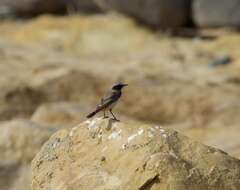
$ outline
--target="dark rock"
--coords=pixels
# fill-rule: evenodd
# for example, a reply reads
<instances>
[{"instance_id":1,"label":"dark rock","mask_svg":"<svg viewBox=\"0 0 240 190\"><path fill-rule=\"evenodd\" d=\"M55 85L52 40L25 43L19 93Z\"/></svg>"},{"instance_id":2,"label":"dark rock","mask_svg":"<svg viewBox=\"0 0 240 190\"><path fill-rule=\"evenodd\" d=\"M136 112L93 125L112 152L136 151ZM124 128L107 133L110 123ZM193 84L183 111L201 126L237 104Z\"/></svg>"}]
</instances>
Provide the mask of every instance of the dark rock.
<instances>
[{"instance_id":1,"label":"dark rock","mask_svg":"<svg viewBox=\"0 0 240 190\"><path fill-rule=\"evenodd\" d=\"M14 11L10 8L12 7L6 6L0 6L0 17L1 19L6 18L11 18L15 16L15 15Z\"/></svg>"},{"instance_id":2,"label":"dark rock","mask_svg":"<svg viewBox=\"0 0 240 190\"><path fill-rule=\"evenodd\" d=\"M40 0L1 0L0 3L0 7L5 7L5 9L11 10L15 15L22 16L26 16L37 15L43 13L59 13L64 11L65 9L65 4L64 0L50 0L46 1Z\"/></svg>"},{"instance_id":3,"label":"dark rock","mask_svg":"<svg viewBox=\"0 0 240 190\"><path fill-rule=\"evenodd\" d=\"M232 58L229 56L221 56L223 57L219 57L212 61L209 65L210 67L214 67L226 65L230 64L232 62Z\"/></svg>"},{"instance_id":4,"label":"dark rock","mask_svg":"<svg viewBox=\"0 0 240 190\"><path fill-rule=\"evenodd\" d=\"M194 0L193 5L193 15L195 23L199 26L204 27L211 27L230 26L240 26L240 1L238 0L210 0L212 1L206 0Z\"/></svg>"},{"instance_id":5,"label":"dark rock","mask_svg":"<svg viewBox=\"0 0 240 190\"><path fill-rule=\"evenodd\" d=\"M23 86L25 87L18 87L11 89L7 92L5 93L3 98L4 102L9 106L6 106L2 105L0 109L0 120L3 120L10 119L15 116L22 117L30 116L34 111L42 102L46 100L45 94L39 91L40 90L32 89L34 88Z\"/></svg>"},{"instance_id":6,"label":"dark rock","mask_svg":"<svg viewBox=\"0 0 240 190\"><path fill-rule=\"evenodd\" d=\"M78 11L88 13L95 12L99 12L100 10L99 6L96 4L94 0L65 0L65 2L70 10L71 12L71 9L75 11Z\"/></svg>"},{"instance_id":7,"label":"dark rock","mask_svg":"<svg viewBox=\"0 0 240 190\"><path fill-rule=\"evenodd\" d=\"M46 1L42 0L0 0L0 16L3 15L2 17L7 17L11 12L11 15L27 17L29 16L33 16L38 15L44 13L56 13L60 14L65 13L72 10L76 11L85 12L90 12L99 10L97 6L93 0L50 0Z\"/></svg>"},{"instance_id":8,"label":"dark rock","mask_svg":"<svg viewBox=\"0 0 240 190\"><path fill-rule=\"evenodd\" d=\"M190 5L190 0L147 0L149 1L143 0L130 0L132 1L124 0L97 0L98 4L102 7L107 10L114 10L125 13L132 16L145 23L157 27L163 27L165 28L176 27L184 26L189 19Z\"/></svg>"}]
</instances>

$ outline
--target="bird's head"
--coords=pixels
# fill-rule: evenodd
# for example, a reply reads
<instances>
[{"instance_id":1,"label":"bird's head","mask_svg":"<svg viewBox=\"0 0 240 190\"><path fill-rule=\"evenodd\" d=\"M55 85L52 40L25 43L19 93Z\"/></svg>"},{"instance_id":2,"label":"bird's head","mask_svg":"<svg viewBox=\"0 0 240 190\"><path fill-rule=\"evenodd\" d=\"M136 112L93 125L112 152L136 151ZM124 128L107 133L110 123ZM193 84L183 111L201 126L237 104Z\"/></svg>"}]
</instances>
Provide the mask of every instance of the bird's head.
<instances>
[{"instance_id":1,"label":"bird's head","mask_svg":"<svg viewBox=\"0 0 240 190\"><path fill-rule=\"evenodd\" d=\"M112 87L112 90L120 90L124 87L129 85L128 84L118 83L116 84Z\"/></svg>"}]
</instances>

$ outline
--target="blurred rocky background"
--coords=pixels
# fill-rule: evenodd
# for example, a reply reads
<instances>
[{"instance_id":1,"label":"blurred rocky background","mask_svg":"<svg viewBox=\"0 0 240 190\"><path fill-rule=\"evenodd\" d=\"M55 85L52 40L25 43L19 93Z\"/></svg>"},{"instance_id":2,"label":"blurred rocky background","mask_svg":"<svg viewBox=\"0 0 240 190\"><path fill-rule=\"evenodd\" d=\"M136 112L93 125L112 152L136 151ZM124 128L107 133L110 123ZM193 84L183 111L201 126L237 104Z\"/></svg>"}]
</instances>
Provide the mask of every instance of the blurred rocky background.
<instances>
[{"instance_id":1,"label":"blurred rocky background","mask_svg":"<svg viewBox=\"0 0 240 190\"><path fill-rule=\"evenodd\" d=\"M134 0L51 0L47 1L39 0L0 0L0 142L0 190L30 189L30 163L42 146L53 133L63 128L70 128L81 122L85 121L85 116L98 102L100 98L110 87L114 83L121 80L129 84L125 91L121 102L115 111L124 122L136 122L162 125L178 131L192 139L227 152L231 157L240 158L240 99L240 35L239 31L240 21L240 0Z\"/></svg>"}]
</instances>

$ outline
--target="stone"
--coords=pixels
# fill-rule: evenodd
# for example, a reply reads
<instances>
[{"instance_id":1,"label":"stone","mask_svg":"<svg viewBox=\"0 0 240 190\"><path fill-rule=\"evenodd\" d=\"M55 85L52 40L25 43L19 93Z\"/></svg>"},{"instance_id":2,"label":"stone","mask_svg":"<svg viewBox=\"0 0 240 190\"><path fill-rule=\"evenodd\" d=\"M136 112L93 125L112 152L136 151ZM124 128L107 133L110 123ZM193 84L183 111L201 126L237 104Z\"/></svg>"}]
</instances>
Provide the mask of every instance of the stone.
<instances>
[{"instance_id":1,"label":"stone","mask_svg":"<svg viewBox=\"0 0 240 190\"><path fill-rule=\"evenodd\" d=\"M49 1L41 0L0 0L0 15L4 15L9 16L11 15L28 17L29 16L33 16L45 13L57 13L62 14L67 12L68 11L90 12L95 12L99 11L99 10L94 0L47 0Z\"/></svg>"},{"instance_id":2,"label":"stone","mask_svg":"<svg viewBox=\"0 0 240 190\"><path fill-rule=\"evenodd\" d=\"M212 61L208 64L210 65L208 66L213 67L225 66L232 63L232 59L231 57L227 55L222 55L224 56L220 56L216 58Z\"/></svg>"},{"instance_id":3,"label":"stone","mask_svg":"<svg viewBox=\"0 0 240 190\"><path fill-rule=\"evenodd\" d=\"M190 0L133 0L130 1L126 0L97 0L100 6L107 10L115 10L120 12L134 17L138 20L143 22L149 25L157 27L168 28L184 26L189 20L190 10Z\"/></svg>"},{"instance_id":4,"label":"stone","mask_svg":"<svg viewBox=\"0 0 240 190\"><path fill-rule=\"evenodd\" d=\"M91 190L97 187L100 190L106 189L113 190L119 189L132 190L136 189L145 190L169 189L172 190L186 190L219 189L223 190L236 189L240 189L240 160L232 157L220 150L198 143L175 131L158 125L132 124L121 123L108 119L96 118L92 120L88 120L77 126L71 129L64 129L54 134L37 155L32 162L32 190L63 189L78 189Z\"/></svg>"},{"instance_id":5,"label":"stone","mask_svg":"<svg viewBox=\"0 0 240 190\"><path fill-rule=\"evenodd\" d=\"M61 126L65 127L69 126L73 126L77 124L81 121L85 120L84 113L86 113L87 115L86 106L80 105L78 103L68 102L58 102L56 103L49 103L43 104L36 109L31 118L31 122L32 121L39 124L46 125L53 125L57 127Z\"/></svg>"},{"instance_id":6,"label":"stone","mask_svg":"<svg viewBox=\"0 0 240 190\"><path fill-rule=\"evenodd\" d=\"M204 0L194 0L193 3L193 18L195 23L200 27L239 27L240 25L240 4L239 0L210 0L212 1Z\"/></svg>"},{"instance_id":7,"label":"stone","mask_svg":"<svg viewBox=\"0 0 240 190\"><path fill-rule=\"evenodd\" d=\"M64 7L64 1L62 0L59 1L55 0L44 1L40 0L22 0L24 1L18 0L1 0L0 3L0 7L4 7L11 11L12 13L13 14L21 16L27 16L40 14L45 12L46 13L51 13L63 12L65 8Z\"/></svg>"},{"instance_id":8,"label":"stone","mask_svg":"<svg viewBox=\"0 0 240 190\"><path fill-rule=\"evenodd\" d=\"M30 190L30 163L33 158L40 149L43 144L55 130L51 129L37 125L32 122L26 120L16 119L16 120L1 122L0 125L0 187L1 190L18 190L16 189L25 190Z\"/></svg>"},{"instance_id":9,"label":"stone","mask_svg":"<svg viewBox=\"0 0 240 190\"><path fill-rule=\"evenodd\" d=\"M96 3L95 0L64 0L67 5L70 10L68 11L73 11L89 13L93 13L100 12L100 8L99 7Z\"/></svg>"},{"instance_id":10,"label":"stone","mask_svg":"<svg viewBox=\"0 0 240 190\"><path fill-rule=\"evenodd\" d=\"M41 126L28 121L19 119L20 120L15 120L3 122L1 122L0 127L0 135L1 159L10 161L11 160L15 161L19 163L26 163L30 162L44 142L46 141L53 132L53 129L45 128Z\"/></svg>"}]
</instances>

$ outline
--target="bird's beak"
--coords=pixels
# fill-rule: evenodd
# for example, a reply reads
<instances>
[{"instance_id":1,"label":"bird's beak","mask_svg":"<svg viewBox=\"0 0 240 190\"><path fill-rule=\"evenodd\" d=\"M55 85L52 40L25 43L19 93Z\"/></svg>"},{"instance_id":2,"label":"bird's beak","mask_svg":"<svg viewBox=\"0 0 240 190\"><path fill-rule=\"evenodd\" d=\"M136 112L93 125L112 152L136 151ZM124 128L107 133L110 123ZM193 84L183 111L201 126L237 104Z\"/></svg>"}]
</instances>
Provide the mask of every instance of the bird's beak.
<instances>
[{"instance_id":1,"label":"bird's beak","mask_svg":"<svg viewBox=\"0 0 240 190\"><path fill-rule=\"evenodd\" d=\"M128 86L128 84L123 84L123 87Z\"/></svg>"}]
</instances>

